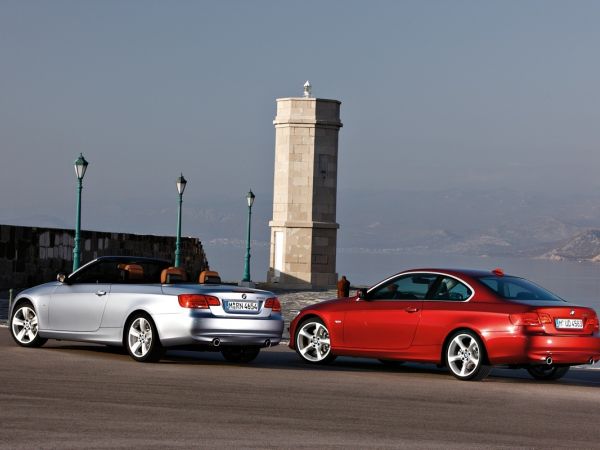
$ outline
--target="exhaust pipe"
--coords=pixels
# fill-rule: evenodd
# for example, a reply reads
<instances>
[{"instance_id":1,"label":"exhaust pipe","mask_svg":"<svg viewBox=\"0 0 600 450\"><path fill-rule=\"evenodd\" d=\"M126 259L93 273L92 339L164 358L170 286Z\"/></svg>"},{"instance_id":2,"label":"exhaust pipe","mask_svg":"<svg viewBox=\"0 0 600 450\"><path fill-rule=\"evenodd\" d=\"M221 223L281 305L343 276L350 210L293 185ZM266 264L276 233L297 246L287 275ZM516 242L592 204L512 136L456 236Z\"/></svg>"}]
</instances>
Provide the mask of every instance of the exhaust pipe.
<instances>
[{"instance_id":1,"label":"exhaust pipe","mask_svg":"<svg viewBox=\"0 0 600 450\"><path fill-rule=\"evenodd\" d=\"M550 356L549 356L545 359L545 363L548 365L552 365L553 361L552 357Z\"/></svg>"},{"instance_id":2,"label":"exhaust pipe","mask_svg":"<svg viewBox=\"0 0 600 450\"><path fill-rule=\"evenodd\" d=\"M271 346L271 342L270 339L266 339L264 345L264 346L268 348L269 347Z\"/></svg>"},{"instance_id":3,"label":"exhaust pipe","mask_svg":"<svg viewBox=\"0 0 600 450\"><path fill-rule=\"evenodd\" d=\"M594 364L595 362L593 358L594 357L590 357L589 362L589 364Z\"/></svg>"},{"instance_id":4,"label":"exhaust pipe","mask_svg":"<svg viewBox=\"0 0 600 450\"><path fill-rule=\"evenodd\" d=\"M219 338L215 338L212 340L212 344L214 347L218 347L220 344L220 340Z\"/></svg>"}]
</instances>

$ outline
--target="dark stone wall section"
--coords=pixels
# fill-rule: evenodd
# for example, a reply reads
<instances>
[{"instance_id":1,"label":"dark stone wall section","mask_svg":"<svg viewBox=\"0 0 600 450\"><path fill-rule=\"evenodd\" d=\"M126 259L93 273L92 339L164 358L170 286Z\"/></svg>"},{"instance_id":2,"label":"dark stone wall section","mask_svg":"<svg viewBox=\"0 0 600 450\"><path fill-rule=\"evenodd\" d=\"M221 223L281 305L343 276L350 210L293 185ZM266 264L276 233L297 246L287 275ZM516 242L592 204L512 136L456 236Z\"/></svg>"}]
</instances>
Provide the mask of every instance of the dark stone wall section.
<instances>
[{"instance_id":1,"label":"dark stone wall section","mask_svg":"<svg viewBox=\"0 0 600 450\"><path fill-rule=\"evenodd\" d=\"M71 273L72 268L74 237L74 230L4 225L0 225L0 290L14 288L19 289L54 280L59 272ZM100 256L136 256L153 257L173 261L176 237L90 231L82 231L82 265ZM182 238L182 263L189 274L195 277L203 270L208 269L208 262L201 243L198 238Z\"/></svg>"}]
</instances>

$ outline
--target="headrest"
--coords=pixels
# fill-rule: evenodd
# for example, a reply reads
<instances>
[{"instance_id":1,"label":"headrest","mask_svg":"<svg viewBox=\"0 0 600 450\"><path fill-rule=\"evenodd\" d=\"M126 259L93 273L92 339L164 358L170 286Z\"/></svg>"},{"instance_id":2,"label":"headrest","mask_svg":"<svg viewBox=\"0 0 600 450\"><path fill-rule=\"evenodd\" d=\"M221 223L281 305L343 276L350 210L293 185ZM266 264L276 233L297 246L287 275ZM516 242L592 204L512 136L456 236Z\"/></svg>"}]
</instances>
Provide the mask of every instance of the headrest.
<instances>
[{"instance_id":1,"label":"headrest","mask_svg":"<svg viewBox=\"0 0 600 450\"><path fill-rule=\"evenodd\" d=\"M161 275L161 284L171 284L175 283L179 281L187 281L187 275L184 269L179 267L169 267L162 270Z\"/></svg>"},{"instance_id":2,"label":"headrest","mask_svg":"<svg viewBox=\"0 0 600 450\"><path fill-rule=\"evenodd\" d=\"M221 283L221 279L218 273L219 272L206 270L200 273L199 279L199 283L202 284L219 284Z\"/></svg>"}]
</instances>

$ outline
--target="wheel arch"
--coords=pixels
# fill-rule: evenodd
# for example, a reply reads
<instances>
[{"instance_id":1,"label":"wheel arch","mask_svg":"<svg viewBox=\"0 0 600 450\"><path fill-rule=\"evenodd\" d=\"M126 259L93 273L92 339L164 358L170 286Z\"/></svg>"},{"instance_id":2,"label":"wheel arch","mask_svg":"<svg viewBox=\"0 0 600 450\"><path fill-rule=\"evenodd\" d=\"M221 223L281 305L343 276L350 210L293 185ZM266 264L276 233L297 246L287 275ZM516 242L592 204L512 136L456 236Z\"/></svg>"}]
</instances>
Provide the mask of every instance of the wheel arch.
<instances>
[{"instance_id":1,"label":"wheel arch","mask_svg":"<svg viewBox=\"0 0 600 450\"><path fill-rule=\"evenodd\" d=\"M127 337L126 329L128 328L134 316L138 314L142 314L150 318L153 324L156 331L159 342L161 342L160 332L152 315L147 311L141 308L137 308L129 313L126 318L121 329L122 336L121 337L121 342L124 348L127 346L125 341Z\"/></svg>"},{"instance_id":2,"label":"wheel arch","mask_svg":"<svg viewBox=\"0 0 600 450\"><path fill-rule=\"evenodd\" d=\"M480 332L472 328L465 326L461 326L453 329L448 333L444 339L443 343L440 350L440 364L446 368L446 360L445 355L446 349L449 343L452 336L457 333L466 331L475 334L479 339L483 347L484 351L484 364L489 365L489 357L485 341Z\"/></svg>"}]
</instances>

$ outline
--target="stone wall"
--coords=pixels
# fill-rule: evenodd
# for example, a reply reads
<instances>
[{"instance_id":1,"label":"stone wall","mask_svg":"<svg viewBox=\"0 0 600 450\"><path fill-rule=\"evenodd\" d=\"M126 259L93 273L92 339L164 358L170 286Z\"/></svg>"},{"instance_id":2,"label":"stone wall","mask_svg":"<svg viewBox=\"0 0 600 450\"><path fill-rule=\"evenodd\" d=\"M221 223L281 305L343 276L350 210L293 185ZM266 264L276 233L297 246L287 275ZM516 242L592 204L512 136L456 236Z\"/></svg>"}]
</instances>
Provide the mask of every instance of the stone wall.
<instances>
[{"instance_id":1,"label":"stone wall","mask_svg":"<svg viewBox=\"0 0 600 450\"><path fill-rule=\"evenodd\" d=\"M58 272L70 273L72 269L74 238L74 230L4 225L0 225L0 291L13 288L19 289L54 280ZM81 261L82 265L100 256L138 256L153 257L173 261L176 237L90 231L82 231L81 249L82 247ZM199 272L208 268L208 263L201 242L196 238L182 238L182 264L191 276L197 276Z\"/></svg>"}]
</instances>

